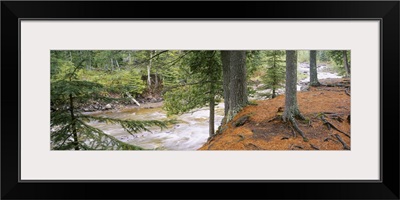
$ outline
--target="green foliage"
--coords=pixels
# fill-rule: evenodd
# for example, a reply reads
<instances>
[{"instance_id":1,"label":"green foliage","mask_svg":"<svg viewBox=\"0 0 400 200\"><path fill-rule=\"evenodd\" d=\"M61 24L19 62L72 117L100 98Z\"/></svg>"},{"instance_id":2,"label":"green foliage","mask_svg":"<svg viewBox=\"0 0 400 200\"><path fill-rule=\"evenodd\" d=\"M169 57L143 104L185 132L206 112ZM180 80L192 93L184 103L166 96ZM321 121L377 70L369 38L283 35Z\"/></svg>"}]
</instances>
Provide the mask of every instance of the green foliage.
<instances>
[{"instance_id":1,"label":"green foliage","mask_svg":"<svg viewBox=\"0 0 400 200\"><path fill-rule=\"evenodd\" d=\"M266 52L267 60L267 66L268 66L266 75L263 77L263 81L266 87L266 88L270 89L275 90L282 87L285 82L285 51L278 50L274 50L272 51L268 51ZM274 98L274 96L276 95L272 94Z\"/></svg>"},{"instance_id":2,"label":"green foliage","mask_svg":"<svg viewBox=\"0 0 400 200\"><path fill-rule=\"evenodd\" d=\"M87 116L79 112L76 108L79 103L84 103L92 99L101 98L110 88L104 87L101 81L111 81L103 77L99 77L96 83L92 81L97 79L93 73L94 78L81 71L92 72L83 70L84 66L89 63L84 56L84 52L77 52L72 51L65 53L56 52L51 52L52 58L52 62L51 67L55 67L51 71L51 105L52 109L50 122L51 134L51 145L53 150L71 150L69 149L81 150L140 150L141 148L120 141L114 137L105 133L101 130L86 124L92 120L121 125L128 133L132 134L143 130L147 131L147 126L157 126L162 128L171 122L155 121L133 121ZM117 86L125 84L130 85L122 81L130 82L131 78L130 74L126 74L122 73L121 76L113 75L118 77L113 79L111 86L115 86L120 90ZM66 60L67 56L69 52L70 59ZM75 60L72 56L79 55Z\"/></svg>"},{"instance_id":3,"label":"green foliage","mask_svg":"<svg viewBox=\"0 0 400 200\"><path fill-rule=\"evenodd\" d=\"M330 61L329 54L328 56L328 51L324 50L317 50L317 62L326 62Z\"/></svg>"},{"instance_id":4,"label":"green foliage","mask_svg":"<svg viewBox=\"0 0 400 200\"><path fill-rule=\"evenodd\" d=\"M77 74L79 79L97 83L107 86L107 91L110 93L125 94L125 92L128 92L135 96L135 95L140 94L144 91L145 87L145 83L141 79L141 75L137 71L132 69L133 70L124 70L108 72L103 71L87 70L80 70Z\"/></svg>"},{"instance_id":5,"label":"green foliage","mask_svg":"<svg viewBox=\"0 0 400 200\"><path fill-rule=\"evenodd\" d=\"M181 79L164 94L164 108L167 112L168 115L179 114L187 112L193 109L202 107L208 104L213 99L218 102L222 95L222 86L221 82L222 74L222 65L220 59L219 51L192 51L187 53L184 59L182 60L179 71L181 74Z\"/></svg>"},{"instance_id":6,"label":"green foliage","mask_svg":"<svg viewBox=\"0 0 400 200\"><path fill-rule=\"evenodd\" d=\"M247 76L249 77L255 73L258 70L262 68L265 61L265 51L255 50L251 51L247 51L246 54L246 60Z\"/></svg>"},{"instance_id":7,"label":"green foliage","mask_svg":"<svg viewBox=\"0 0 400 200\"><path fill-rule=\"evenodd\" d=\"M299 63L308 62L309 62L309 59L310 55L308 49L307 51L303 50L298 50L297 53L298 54L298 58L297 58Z\"/></svg>"},{"instance_id":8,"label":"green foliage","mask_svg":"<svg viewBox=\"0 0 400 200\"><path fill-rule=\"evenodd\" d=\"M333 68L335 72L342 76L346 74L345 67L344 69L343 55L343 51L341 50L329 50L331 51L327 51L327 52L332 62L333 60ZM349 65L351 65L351 60L350 51L347 51L347 57Z\"/></svg>"}]
</instances>

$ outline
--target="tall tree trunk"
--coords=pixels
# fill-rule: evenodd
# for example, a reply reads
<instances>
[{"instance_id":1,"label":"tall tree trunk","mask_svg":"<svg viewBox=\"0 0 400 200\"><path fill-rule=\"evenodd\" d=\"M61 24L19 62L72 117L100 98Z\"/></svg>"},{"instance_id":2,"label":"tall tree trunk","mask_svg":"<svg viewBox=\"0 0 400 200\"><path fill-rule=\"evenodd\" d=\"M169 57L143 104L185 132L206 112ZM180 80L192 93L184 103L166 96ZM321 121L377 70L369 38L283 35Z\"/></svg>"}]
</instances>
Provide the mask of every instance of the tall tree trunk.
<instances>
[{"instance_id":1,"label":"tall tree trunk","mask_svg":"<svg viewBox=\"0 0 400 200\"><path fill-rule=\"evenodd\" d=\"M150 51L149 63L147 67L147 74L148 76L147 81L148 87L150 90L151 84L151 71L152 59L151 59L153 55L153 51Z\"/></svg>"},{"instance_id":2,"label":"tall tree trunk","mask_svg":"<svg viewBox=\"0 0 400 200\"><path fill-rule=\"evenodd\" d=\"M214 91L213 84L216 84L214 83L210 83L211 86L210 91L211 93L209 101L210 101L209 104L210 111L209 116L209 136L211 137L213 136L215 131L214 127L215 115L215 94L213 93Z\"/></svg>"},{"instance_id":3,"label":"tall tree trunk","mask_svg":"<svg viewBox=\"0 0 400 200\"><path fill-rule=\"evenodd\" d=\"M159 87L158 86L158 71L156 68L155 79L155 88Z\"/></svg>"},{"instance_id":4,"label":"tall tree trunk","mask_svg":"<svg viewBox=\"0 0 400 200\"><path fill-rule=\"evenodd\" d=\"M113 59L111 57L111 71L115 70L114 69L113 63Z\"/></svg>"},{"instance_id":5,"label":"tall tree trunk","mask_svg":"<svg viewBox=\"0 0 400 200\"><path fill-rule=\"evenodd\" d=\"M317 54L316 50L311 50L310 53L310 85L312 86L316 86L320 85L319 81L318 80L317 71L316 54Z\"/></svg>"},{"instance_id":6,"label":"tall tree trunk","mask_svg":"<svg viewBox=\"0 0 400 200\"><path fill-rule=\"evenodd\" d=\"M274 86L273 85L272 92L272 98L275 98L276 96L276 90Z\"/></svg>"},{"instance_id":7,"label":"tall tree trunk","mask_svg":"<svg viewBox=\"0 0 400 200\"><path fill-rule=\"evenodd\" d=\"M247 93L246 72L246 51L222 51L221 53L223 68L224 84L223 82L224 92L224 99L226 102L228 96L228 108L225 107L225 121L228 122L248 103Z\"/></svg>"},{"instance_id":8,"label":"tall tree trunk","mask_svg":"<svg viewBox=\"0 0 400 200\"><path fill-rule=\"evenodd\" d=\"M79 144L77 132L76 127L74 111L73 100L72 94L69 94L70 106L69 111L70 109L71 121L72 133L74 140L74 146L75 150L79 150L80 148L79 149Z\"/></svg>"},{"instance_id":9,"label":"tall tree trunk","mask_svg":"<svg viewBox=\"0 0 400 200\"><path fill-rule=\"evenodd\" d=\"M117 60L115 60L117 66L120 71L120 67L119 64Z\"/></svg>"},{"instance_id":10,"label":"tall tree trunk","mask_svg":"<svg viewBox=\"0 0 400 200\"><path fill-rule=\"evenodd\" d=\"M276 96L276 90L275 86L277 85L277 80L275 79L277 79L275 76L273 81L272 88L272 98L275 98ZM277 54L276 56L276 51L273 51L273 66L274 70L278 70L276 68L276 58Z\"/></svg>"},{"instance_id":11,"label":"tall tree trunk","mask_svg":"<svg viewBox=\"0 0 400 200\"><path fill-rule=\"evenodd\" d=\"M350 77L350 69L347 57L347 51L345 50L343 50L343 59L344 67L346 71L346 76L349 77Z\"/></svg>"},{"instance_id":12,"label":"tall tree trunk","mask_svg":"<svg viewBox=\"0 0 400 200\"><path fill-rule=\"evenodd\" d=\"M286 82L285 91L285 108L284 112L282 116L283 121L290 121L294 129L302 136L304 141L308 141L308 140L303 132L298 126L296 121L295 118L305 119L303 115L300 113L297 102L297 86L296 88L297 82L297 51L287 50L286 53Z\"/></svg>"},{"instance_id":13,"label":"tall tree trunk","mask_svg":"<svg viewBox=\"0 0 400 200\"><path fill-rule=\"evenodd\" d=\"M294 117L304 118L301 114L298 107L297 100L297 86L296 88L297 82L297 51L287 50L286 53L286 76L285 97L285 109L282 117L284 121L289 120Z\"/></svg>"},{"instance_id":14,"label":"tall tree trunk","mask_svg":"<svg viewBox=\"0 0 400 200\"><path fill-rule=\"evenodd\" d=\"M230 55L229 51L221 51L221 57L223 69L223 89L224 107L224 116L226 116L228 115L229 105L229 95L230 89L229 91L230 73Z\"/></svg>"}]
</instances>

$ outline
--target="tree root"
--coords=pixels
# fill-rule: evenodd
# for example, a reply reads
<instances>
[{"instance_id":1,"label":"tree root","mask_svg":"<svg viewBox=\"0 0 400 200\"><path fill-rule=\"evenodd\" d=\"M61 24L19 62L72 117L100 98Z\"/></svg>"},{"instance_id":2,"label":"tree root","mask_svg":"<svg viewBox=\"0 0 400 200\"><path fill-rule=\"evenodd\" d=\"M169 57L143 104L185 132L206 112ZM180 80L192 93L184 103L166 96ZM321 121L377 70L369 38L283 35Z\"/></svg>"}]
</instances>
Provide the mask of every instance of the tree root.
<instances>
[{"instance_id":1,"label":"tree root","mask_svg":"<svg viewBox=\"0 0 400 200\"><path fill-rule=\"evenodd\" d=\"M263 150L265 149L261 148L258 146L252 143L249 143L245 146L250 147L252 147L257 149L258 150Z\"/></svg>"},{"instance_id":2,"label":"tree root","mask_svg":"<svg viewBox=\"0 0 400 200\"><path fill-rule=\"evenodd\" d=\"M345 135L350 138L350 135L342 131L336 127L331 123L324 118L324 116L321 116L321 119L323 122L328 128L329 131L331 127L332 128L341 133Z\"/></svg>"},{"instance_id":3,"label":"tree root","mask_svg":"<svg viewBox=\"0 0 400 200\"><path fill-rule=\"evenodd\" d=\"M346 150L350 150L350 147L344 142L340 136L341 135L335 134L336 137L343 146L344 149Z\"/></svg>"},{"instance_id":4,"label":"tree root","mask_svg":"<svg viewBox=\"0 0 400 200\"><path fill-rule=\"evenodd\" d=\"M345 90L345 93L349 96L351 96L349 91L347 87Z\"/></svg>"},{"instance_id":5,"label":"tree root","mask_svg":"<svg viewBox=\"0 0 400 200\"><path fill-rule=\"evenodd\" d=\"M312 144L310 144L311 147L316 150L320 150L320 149Z\"/></svg>"},{"instance_id":6,"label":"tree root","mask_svg":"<svg viewBox=\"0 0 400 200\"><path fill-rule=\"evenodd\" d=\"M337 143L339 142L333 139L328 137L324 139L324 142L326 142L330 140L336 143Z\"/></svg>"},{"instance_id":7,"label":"tree root","mask_svg":"<svg viewBox=\"0 0 400 200\"><path fill-rule=\"evenodd\" d=\"M241 134L237 135L240 137L239 142L244 140L245 138L246 137Z\"/></svg>"},{"instance_id":8,"label":"tree root","mask_svg":"<svg viewBox=\"0 0 400 200\"><path fill-rule=\"evenodd\" d=\"M296 121L292 115L289 119L290 123L291 121L292 126L296 132L297 132L302 136L304 141L307 142L308 140L305 135L303 131L299 128Z\"/></svg>"}]
</instances>

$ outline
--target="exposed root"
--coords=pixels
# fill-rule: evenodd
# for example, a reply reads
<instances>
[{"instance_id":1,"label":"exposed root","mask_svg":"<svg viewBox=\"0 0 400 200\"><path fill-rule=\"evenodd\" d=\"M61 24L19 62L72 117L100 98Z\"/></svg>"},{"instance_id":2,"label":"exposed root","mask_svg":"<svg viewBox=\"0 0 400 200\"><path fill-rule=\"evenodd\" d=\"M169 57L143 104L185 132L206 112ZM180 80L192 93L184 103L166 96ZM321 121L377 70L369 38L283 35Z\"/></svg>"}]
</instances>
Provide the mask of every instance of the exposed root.
<instances>
[{"instance_id":1,"label":"exposed root","mask_svg":"<svg viewBox=\"0 0 400 200\"><path fill-rule=\"evenodd\" d=\"M346 87L345 92L348 96L352 96L350 94L349 88L347 88Z\"/></svg>"},{"instance_id":2,"label":"exposed root","mask_svg":"<svg viewBox=\"0 0 400 200\"><path fill-rule=\"evenodd\" d=\"M263 150L263 148L261 148L256 145L252 143L249 143L245 146L255 148L258 150Z\"/></svg>"},{"instance_id":3,"label":"exposed root","mask_svg":"<svg viewBox=\"0 0 400 200\"><path fill-rule=\"evenodd\" d=\"M320 149L312 144L310 144L311 147L316 150L320 150Z\"/></svg>"},{"instance_id":4,"label":"exposed root","mask_svg":"<svg viewBox=\"0 0 400 200\"><path fill-rule=\"evenodd\" d=\"M299 128L296 121L292 115L289 119L290 123L291 121L292 126L296 132L297 132L302 136L304 141L308 141L308 140L305 135L303 131Z\"/></svg>"},{"instance_id":5,"label":"exposed root","mask_svg":"<svg viewBox=\"0 0 400 200\"><path fill-rule=\"evenodd\" d=\"M240 137L239 142L244 140L245 138L246 137L241 134L237 135Z\"/></svg>"},{"instance_id":6,"label":"exposed root","mask_svg":"<svg viewBox=\"0 0 400 200\"><path fill-rule=\"evenodd\" d=\"M335 134L336 137L343 146L345 150L350 150L350 148L343 140L340 136L341 135Z\"/></svg>"},{"instance_id":7,"label":"exposed root","mask_svg":"<svg viewBox=\"0 0 400 200\"><path fill-rule=\"evenodd\" d=\"M324 116L321 116L321 119L323 122L328 128L330 131L330 128L332 128L341 133L345 135L350 138L350 135L342 131L336 127L331 123L324 118Z\"/></svg>"},{"instance_id":8,"label":"exposed root","mask_svg":"<svg viewBox=\"0 0 400 200\"><path fill-rule=\"evenodd\" d=\"M289 149L295 150L296 148L300 149L304 149L302 146L294 145L289 146L292 147Z\"/></svg>"},{"instance_id":9,"label":"exposed root","mask_svg":"<svg viewBox=\"0 0 400 200\"><path fill-rule=\"evenodd\" d=\"M324 139L324 142L328 142L330 140L336 143L337 143L339 142L331 138L328 137Z\"/></svg>"}]
</instances>

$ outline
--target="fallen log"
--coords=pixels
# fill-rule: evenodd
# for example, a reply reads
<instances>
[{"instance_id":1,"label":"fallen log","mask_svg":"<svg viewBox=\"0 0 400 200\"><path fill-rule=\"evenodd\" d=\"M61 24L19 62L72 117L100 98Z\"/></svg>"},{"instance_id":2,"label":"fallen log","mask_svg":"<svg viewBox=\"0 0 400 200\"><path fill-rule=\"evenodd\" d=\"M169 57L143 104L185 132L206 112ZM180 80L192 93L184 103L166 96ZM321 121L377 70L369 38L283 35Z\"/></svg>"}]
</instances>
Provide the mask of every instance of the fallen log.
<instances>
[{"instance_id":1,"label":"fallen log","mask_svg":"<svg viewBox=\"0 0 400 200\"><path fill-rule=\"evenodd\" d=\"M139 101L138 103L127 91L126 94L129 98L130 98L132 102L136 104L140 107Z\"/></svg>"}]
</instances>

